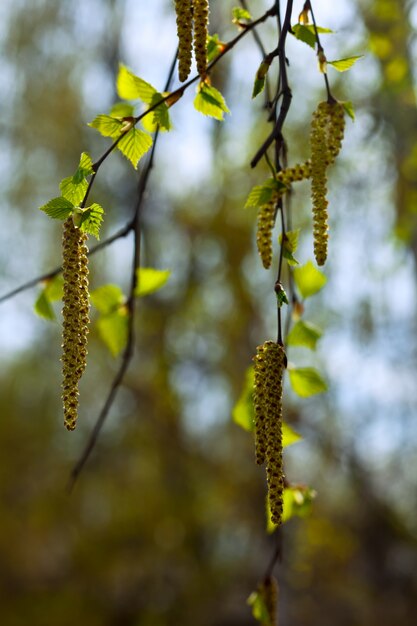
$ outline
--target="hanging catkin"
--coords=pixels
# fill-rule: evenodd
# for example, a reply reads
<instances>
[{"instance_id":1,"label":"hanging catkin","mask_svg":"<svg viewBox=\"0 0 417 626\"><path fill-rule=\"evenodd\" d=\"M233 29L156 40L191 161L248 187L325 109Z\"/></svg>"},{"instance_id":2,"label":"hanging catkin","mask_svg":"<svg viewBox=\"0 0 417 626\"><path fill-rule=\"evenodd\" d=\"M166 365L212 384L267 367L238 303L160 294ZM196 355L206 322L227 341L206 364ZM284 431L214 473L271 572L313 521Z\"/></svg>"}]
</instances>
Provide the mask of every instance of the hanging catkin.
<instances>
[{"instance_id":1,"label":"hanging catkin","mask_svg":"<svg viewBox=\"0 0 417 626\"><path fill-rule=\"evenodd\" d=\"M185 81L189 75L191 69L192 53L192 24L193 20L192 15L192 0L175 0L175 5L177 29L178 40L179 44L178 51L179 73L179 78L181 82Z\"/></svg>"},{"instance_id":2,"label":"hanging catkin","mask_svg":"<svg viewBox=\"0 0 417 626\"><path fill-rule=\"evenodd\" d=\"M206 75L207 59L206 51L207 47L209 8L209 0L193 0L194 14L194 51L198 73L203 81Z\"/></svg>"},{"instance_id":3,"label":"hanging catkin","mask_svg":"<svg viewBox=\"0 0 417 626\"><path fill-rule=\"evenodd\" d=\"M286 364L285 352L282 346L270 340L257 348L257 354L254 359L255 381L254 394L255 420L255 436L256 458L258 463L266 462L268 493L272 521L276 524L280 524L282 519L283 495L284 483L282 449L282 390L283 374Z\"/></svg>"},{"instance_id":4,"label":"hanging catkin","mask_svg":"<svg viewBox=\"0 0 417 626\"><path fill-rule=\"evenodd\" d=\"M257 224L257 246L264 268L267 269L271 266L272 258L272 233L274 226L277 207L277 199L273 198L269 203L262 206L258 209Z\"/></svg>"},{"instance_id":5,"label":"hanging catkin","mask_svg":"<svg viewBox=\"0 0 417 626\"><path fill-rule=\"evenodd\" d=\"M265 621L265 626L277 626L278 620L278 594L279 592L277 580L274 576L267 576L259 586L258 591L263 600L267 615L268 621Z\"/></svg>"},{"instance_id":6,"label":"hanging catkin","mask_svg":"<svg viewBox=\"0 0 417 626\"><path fill-rule=\"evenodd\" d=\"M335 103L321 102L313 115L310 138L312 170L311 174L312 186L313 221L314 254L318 265L324 265L327 257L328 235L327 167L333 163L340 150L344 132L344 112L342 103Z\"/></svg>"},{"instance_id":7,"label":"hanging catkin","mask_svg":"<svg viewBox=\"0 0 417 626\"><path fill-rule=\"evenodd\" d=\"M64 223L63 240L63 276L64 280L63 307L63 341L62 345L63 389L64 424L68 430L75 430L78 411L78 383L84 371L86 364L88 327L89 321L88 270L87 248L85 244L87 235L74 225L71 217Z\"/></svg>"}]
</instances>

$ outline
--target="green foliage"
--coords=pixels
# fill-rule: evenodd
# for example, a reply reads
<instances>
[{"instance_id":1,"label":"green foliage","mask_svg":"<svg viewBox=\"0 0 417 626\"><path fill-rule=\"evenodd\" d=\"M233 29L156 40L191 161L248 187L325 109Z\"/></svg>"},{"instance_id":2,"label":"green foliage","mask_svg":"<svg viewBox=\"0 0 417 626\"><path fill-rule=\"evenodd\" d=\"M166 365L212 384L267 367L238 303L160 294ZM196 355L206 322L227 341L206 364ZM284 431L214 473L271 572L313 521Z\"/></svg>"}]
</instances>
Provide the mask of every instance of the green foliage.
<instances>
[{"instance_id":1,"label":"green foliage","mask_svg":"<svg viewBox=\"0 0 417 626\"><path fill-rule=\"evenodd\" d=\"M114 139L120 136L122 129L123 123L121 119L104 114L100 114L91 122L87 125L99 131L102 136L106 137L110 137Z\"/></svg>"},{"instance_id":2,"label":"green foliage","mask_svg":"<svg viewBox=\"0 0 417 626\"><path fill-rule=\"evenodd\" d=\"M136 271L137 281L137 285L134 296L138 297L142 297L155 292L164 286L167 282L171 274L171 270L159 270L152 268L138 268Z\"/></svg>"},{"instance_id":3,"label":"green foliage","mask_svg":"<svg viewBox=\"0 0 417 626\"><path fill-rule=\"evenodd\" d=\"M286 186L282 183L274 178L269 178L261 185L253 187L248 196L244 208L249 208L251 207L260 208L270 202L284 190L286 190Z\"/></svg>"},{"instance_id":4,"label":"green foliage","mask_svg":"<svg viewBox=\"0 0 417 626\"><path fill-rule=\"evenodd\" d=\"M327 61L327 64L333 66L337 71L342 72L348 71L361 57L362 59L364 55L357 55L350 57L333 61Z\"/></svg>"},{"instance_id":5,"label":"green foliage","mask_svg":"<svg viewBox=\"0 0 417 626\"><path fill-rule=\"evenodd\" d=\"M290 266L298 265L299 263L295 257L293 256L297 249L299 237L300 229L290 231L286 231L285 236L283 248L283 255ZM282 235L279 235L279 242L281 245L282 239Z\"/></svg>"},{"instance_id":6,"label":"green foliage","mask_svg":"<svg viewBox=\"0 0 417 626\"><path fill-rule=\"evenodd\" d=\"M50 217L54 219L64 220L68 218L72 213L74 206L70 201L63 197L58 197L51 200L44 205L38 208L47 214Z\"/></svg>"},{"instance_id":7,"label":"green foliage","mask_svg":"<svg viewBox=\"0 0 417 626\"><path fill-rule=\"evenodd\" d=\"M125 118L134 117L134 106L126 102L116 102L111 108L110 112L110 116L114 118L121 118L119 119Z\"/></svg>"},{"instance_id":8,"label":"green foliage","mask_svg":"<svg viewBox=\"0 0 417 626\"><path fill-rule=\"evenodd\" d=\"M220 121L224 120L224 113L230 113L224 98L220 92L206 82L200 82L197 88L197 94L194 100L194 106L196 110L207 116L210 116Z\"/></svg>"},{"instance_id":9,"label":"green foliage","mask_svg":"<svg viewBox=\"0 0 417 626\"><path fill-rule=\"evenodd\" d=\"M97 322L97 328L101 338L114 357L118 356L120 353L126 346L128 339L128 331L129 317L127 309L125 306L121 306L115 311L107 315L100 316Z\"/></svg>"},{"instance_id":10,"label":"green foliage","mask_svg":"<svg viewBox=\"0 0 417 626\"><path fill-rule=\"evenodd\" d=\"M310 24L307 25L303 24L295 24L292 28L292 34L299 40L305 43L314 49L316 44L316 37L315 32L314 25ZM333 32L332 30L325 28L321 27L317 27L317 32L320 34L328 34Z\"/></svg>"},{"instance_id":11,"label":"green foliage","mask_svg":"<svg viewBox=\"0 0 417 626\"><path fill-rule=\"evenodd\" d=\"M248 605L252 608L252 614L255 619L263 625L270 626L270 618L268 610L264 599L262 595L259 591L253 591L247 600Z\"/></svg>"},{"instance_id":12,"label":"green foliage","mask_svg":"<svg viewBox=\"0 0 417 626\"><path fill-rule=\"evenodd\" d=\"M150 132L155 132L158 128L163 131L167 131L171 130L172 126L169 114L169 110L167 105L165 102L161 102L150 114L143 117L141 121L146 130ZM164 97L159 93L155 93L151 102L151 107L156 105Z\"/></svg>"},{"instance_id":13,"label":"green foliage","mask_svg":"<svg viewBox=\"0 0 417 626\"><path fill-rule=\"evenodd\" d=\"M312 510L313 501L316 496L316 492L310 487L302 485L293 485L284 489L283 500L283 523L295 516L302 517L306 517L310 515Z\"/></svg>"},{"instance_id":14,"label":"green foliage","mask_svg":"<svg viewBox=\"0 0 417 626\"><path fill-rule=\"evenodd\" d=\"M119 70L116 83L117 93L122 100L139 100L146 104L151 105L154 95L158 93L156 89L150 84L134 74L129 68L122 64L119 64Z\"/></svg>"},{"instance_id":15,"label":"green foliage","mask_svg":"<svg viewBox=\"0 0 417 626\"><path fill-rule=\"evenodd\" d=\"M290 332L287 339L287 345L302 346L315 351L317 342L323 334L321 329L309 322L299 320L293 327Z\"/></svg>"},{"instance_id":16,"label":"green foliage","mask_svg":"<svg viewBox=\"0 0 417 626\"><path fill-rule=\"evenodd\" d=\"M291 386L294 392L301 397L305 398L327 391L328 387L319 372L315 369L310 367L298 368L289 365L288 367Z\"/></svg>"},{"instance_id":17,"label":"green foliage","mask_svg":"<svg viewBox=\"0 0 417 626\"><path fill-rule=\"evenodd\" d=\"M275 291L277 300L278 307L280 308L285 304L289 305L289 302L287 294L285 290L282 286L281 284L280 284L275 287Z\"/></svg>"},{"instance_id":18,"label":"green foliage","mask_svg":"<svg viewBox=\"0 0 417 626\"><path fill-rule=\"evenodd\" d=\"M252 17L249 11L241 7L234 7L232 10L232 20L234 23L238 23L244 21L251 21Z\"/></svg>"},{"instance_id":19,"label":"green foliage","mask_svg":"<svg viewBox=\"0 0 417 626\"><path fill-rule=\"evenodd\" d=\"M323 288L327 281L327 277L319 270L315 266L310 260L305 265L294 269L294 279L297 287L302 297L307 298L315 294Z\"/></svg>"},{"instance_id":20,"label":"green foliage","mask_svg":"<svg viewBox=\"0 0 417 626\"><path fill-rule=\"evenodd\" d=\"M34 310L36 314L43 318L51 321L56 319L56 316L52 306L52 302L62 299L63 283L62 275L59 275L43 282L43 287L36 300L34 306Z\"/></svg>"},{"instance_id":21,"label":"green foliage","mask_svg":"<svg viewBox=\"0 0 417 626\"><path fill-rule=\"evenodd\" d=\"M252 99L256 97L260 93L263 91L265 85L266 77L270 67L270 62L263 60L261 63L257 71L255 78L252 94Z\"/></svg>"},{"instance_id":22,"label":"green foliage","mask_svg":"<svg viewBox=\"0 0 417 626\"><path fill-rule=\"evenodd\" d=\"M139 161L144 154L149 150L153 143L151 136L144 132L133 127L119 142L117 147L127 159L131 162L136 170Z\"/></svg>"},{"instance_id":23,"label":"green foliage","mask_svg":"<svg viewBox=\"0 0 417 626\"><path fill-rule=\"evenodd\" d=\"M116 310L125 303L125 297L120 287L114 284L108 284L100 287L91 292L90 297L92 303L102 315L108 315Z\"/></svg>"},{"instance_id":24,"label":"green foliage","mask_svg":"<svg viewBox=\"0 0 417 626\"><path fill-rule=\"evenodd\" d=\"M207 42L207 58L209 64L221 53L224 48L224 43L220 41L218 33L213 35L209 36Z\"/></svg>"},{"instance_id":25,"label":"green foliage","mask_svg":"<svg viewBox=\"0 0 417 626\"><path fill-rule=\"evenodd\" d=\"M101 224L103 220L103 216L104 212L103 208L97 203L93 203L91 206L83 210L82 213L80 227L82 231L99 239L99 233Z\"/></svg>"},{"instance_id":26,"label":"green foliage","mask_svg":"<svg viewBox=\"0 0 417 626\"><path fill-rule=\"evenodd\" d=\"M345 101L344 103L343 101L343 106L346 112L353 121L355 120L355 114L352 102L350 101Z\"/></svg>"},{"instance_id":27,"label":"green foliage","mask_svg":"<svg viewBox=\"0 0 417 626\"><path fill-rule=\"evenodd\" d=\"M282 427L282 431L283 447L287 447L294 444L301 440L302 440L302 436L298 433L289 425L283 420Z\"/></svg>"},{"instance_id":28,"label":"green foliage","mask_svg":"<svg viewBox=\"0 0 417 626\"><path fill-rule=\"evenodd\" d=\"M254 367L250 366L246 371L244 385L240 396L232 411L232 417L235 423L242 427L245 431L252 432L254 429L254 414L253 399L254 377Z\"/></svg>"}]
</instances>

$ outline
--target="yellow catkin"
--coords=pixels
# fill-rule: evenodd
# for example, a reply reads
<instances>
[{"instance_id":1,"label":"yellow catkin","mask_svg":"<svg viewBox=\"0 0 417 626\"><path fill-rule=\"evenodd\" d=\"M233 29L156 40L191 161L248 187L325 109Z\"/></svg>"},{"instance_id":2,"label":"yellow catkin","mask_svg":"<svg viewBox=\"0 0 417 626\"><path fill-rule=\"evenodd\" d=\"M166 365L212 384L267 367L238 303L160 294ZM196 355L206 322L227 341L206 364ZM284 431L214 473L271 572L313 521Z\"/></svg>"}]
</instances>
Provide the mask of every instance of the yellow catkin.
<instances>
[{"instance_id":1,"label":"yellow catkin","mask_svg":"<svg viewBox=\"0 0 417 626\"><path fill-rule=\"evenodd\" d=\"M264 205L258 209L257 226L257 246L264 268L267 269L271 266L272 258L272 232L275 224L276 206L277 199L273 199L268 204Z\"/></svg>"},{"instance_id":2,"label":"yellow catkin","mask_svg":"<svg viewBox=\"0 0 417 626\"><path fill-rule=\"evenodd\" d=\"M284 480L282 450L282 391L283 375L286 364L285 352L282 346L271 341L267 341L263 345L258 347L255 359L255 380L254 395L255 417L255 439L256 459L258 463L266 462L268 493L272 522L280 525L282 517Z\"/></svg>"},{"instance_id":3,"label":"yellow catkin","mask_svg":"<svg viewBox=\"0 0 417 626\"><path fill-rule=\"evenodd\" d=\"M175 0L176 21L177 25L177 32L179 44L178 52L179 72L179 78L181 82L185 81L189 75L191 69L192 53L192 25L193 21L192 10L192 0Z\"/></svg>"},{"instance_id":4,"label":"yellow catkin","mask_svg":"<svg viewBox=\"0 0 417 626\"><path fill-rule=\"evenodd\" d=\"M311 146L311 172L312 188L313 222L314 253L318 265L324 265L327 257L328 235L327 167L333 163L340 150L344 132L344 109L341 103L335 103L321 102L313 115L310 138Z\"/></svg>"},{"instance_id":5,"label":"yellow catkin","mask_svg":"<svg viewBox=\"0 0 417 626\"><path fill-rule=\"evenodd\" d=\"M307 179L311 177L312 170L311 161L309 160L301 164L296 164L295 166L287 168L281 171L277 175L277 179L287 185Z\"/></svg>"},{"instance_id":6,"label":"yellow catkin","mask_svg":"<svg viewBox=\"0 0 417 626\"><path fill-rule=\"evenodd\" d=\"M263 600L268 618L267 626L277 626L278 622L278 592L279 594L278 582L274 576L267 576L259 586L258 590Z\"/></svg>"},{"instance_id":7,"label":"yellow catkin","mask_svg":"<svg viewBox=\"0 0 417 626\"><path fill-rule=\"evenodd\" d=\"M198 73L203 80L206 76L207 60L206 51L207 47L209 8L209 0L193 0L194 12L194 51Z\"/></svg>"},{"instance_id":8,"label":"yellow catkin","mask_svg":"<svg viewBox=\"0 0 417 626\"><path fill-rule=\"evenodd\" d=\"M69 430L75 430L78 412L78 383L85 369L87 352L87 339L89 319L88 272L88 263L86 241L87 235L74 225L71 217L64 223L63 242L63 276L64 280L63 307L63 340L62 347L63 389L62 396L64 412L64 425Z\"/></svg>"}]
</instances>

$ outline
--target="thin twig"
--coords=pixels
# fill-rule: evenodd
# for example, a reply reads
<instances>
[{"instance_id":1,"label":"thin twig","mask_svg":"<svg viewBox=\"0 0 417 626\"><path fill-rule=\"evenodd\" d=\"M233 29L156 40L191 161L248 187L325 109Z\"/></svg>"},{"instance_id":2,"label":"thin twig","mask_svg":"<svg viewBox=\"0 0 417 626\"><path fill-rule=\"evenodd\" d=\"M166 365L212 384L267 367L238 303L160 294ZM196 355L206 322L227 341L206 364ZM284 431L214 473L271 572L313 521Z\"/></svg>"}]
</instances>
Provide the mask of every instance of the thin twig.
<instances>
[{"instance_id":1,"label":"thin twig","mask_svg":"<svg viewBox=\"0 0 417 626\"><path fill-rule=\"evenodd\" d=\"M310 11L313 23L317 45L317 54L324 53L324 50L321 43L316 22L313 9L310 0L307 0L304 5L304 9ZM324 80L326 88L329 103L335 103L336 101L331 92L327 72L323 72Z\"/></svg>"}]
</instances>

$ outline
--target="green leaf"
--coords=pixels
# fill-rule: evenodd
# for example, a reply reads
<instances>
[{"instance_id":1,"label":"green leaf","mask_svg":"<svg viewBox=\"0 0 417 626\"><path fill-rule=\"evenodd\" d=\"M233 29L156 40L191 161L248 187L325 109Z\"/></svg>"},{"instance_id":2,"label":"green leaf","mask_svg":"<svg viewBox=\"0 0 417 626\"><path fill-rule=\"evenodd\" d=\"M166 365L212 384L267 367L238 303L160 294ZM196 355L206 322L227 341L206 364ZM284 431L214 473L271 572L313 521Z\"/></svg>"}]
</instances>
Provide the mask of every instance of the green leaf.
<instances>
[{"instance_id":1,"label":"green leaf","mask_svg":"<svg viewBox=\"0 0 417 626\"><path fill-rule=\"evenodd\" d=\"M228 113L230 112L222 95L218 90L204 82L201 81L197 89L197 94L194 101L194 106L196 110L207 116L210 116L221 121L224 117L224 113Z\"/></svg>"},{"instance_id":2,"label":"green leaf","mask_svg":"<svg viewBox=\"0 0 417 626\"><path fill-rule=\"evenodd\" d=\"M120 140L117 147L127 159L131 162L136 170L139 161L144 154L148 151L152 144L152 137L146 132L133 128Z\"/></svg>"},{"instance_id":3,"label":"green leaf","mask_svg":"<svg viewBox=\"0 0 417 626\"><path fill-rule=\"evenodd\" d=\"M261 185L253 187L249 194L246 202L244 208L254 207L259 208L267 204L281 195L283 191L287 189L285 185L273 178L270 178Z\"/></svg>"},{"instance_id":4,"label":"green leaf","mask_svg":"<svg viewBox=\"0 0 417 626\"><path fill-rule=\"evenodd\" d=\"M327 281L327 277L319 270L314 265L310 260L305 265L294 269L294 276L295 282L300 293L303 298L309 297L315 294L323 288Z\"/></svg>"},{"instance_id":5,"label":"green leaf","mask_svg":"<svg viewBox=\"0 0 417 626\"><path fill-rule=\"evenodd\" d=\"M93 203L91 206L83 210L81 218L80 228L82 231L99 239L99 233L101 224L103 220L103 216L104 212L103 208L97 203Z\"/></svg>"},{"instance_id":6,"label":"green leaf","mask_svg":"<svg viewBox=\"0 0 417 626\"><path fill-rule=\"evenodd\" d=\"M129 317L126 307L121 307L112 314L100 317L97 322L97 328L101 338L112 354L115 357L126 347L128 339L128 331Z\"/></svg>"},{"instance_id":7,"label":"green leaf","mask_svg":"<svg viewBox=\"0 0 417 626\"><path fill-rule=\"evenodd\" d=\"M344 101L346 102L342 102L344 108L346 112L353 121L355 120L355 114L353 105L351 101Z\"/></svg>"},{"instance_id":8,"label":"green leaf","mask_svg":"<svg viewBox=\"0 0 417 626\"><path fill-rule=\"evenodd\" d=\"M252 592L247 600L247 604L251 607L253 617L262 624L266 626L270 626L270 616L262 594L257 591Z\"/></svg>"},{"instance_id":9,"label":"green leaf","mask_svg":"<svg viewBox=\"0 0 417 626\"><path fill-rule=\"evenodd\" d=\"M134 100L138 99L147 104L151 104L153 96L157 91L153 86L137 76L128 68L121 63L119 66L119 71L117 79L117 92L120 98L126 100Z\"/></svg>"},{"instance_id":10,"label":"green leaf","mask_svg":"<svg viewBox=\"0 0 417 626\"><path fill-rule=\"evenodd\" d=\"M225 44L219 40L219 34L214 34L209 36L207 42L207 59L209 63L215 59L219 54L219 53L223 51Z\"/></svg>"},{"instance_id":11,"label":"green leaf","mask_svg":"<svg viewBox=\"0 0 417 626\"><path fill-rule=\"evenodd\" d=\"M260 65L257 71L255 78L252 94L252 99L256 97L260 93L263 91L265 85L266 77L270 67L271 63L263 60Z\"/></svg>"},{"instance_id":12,"label":"green leaf","mask_svg":"<svg viewBox=\"0 0 417 626\"><path fill-rule=\"evenodd\" d=\"M298 265L298 262L293 255L297 249L300 229L290 231L286 231L283 249L283 255L286 260L290 266ZM279 242L281 245L282 239L282 234L279 237Z\"/></svg>"},{"instance_id":13,"label":"green leaf","mask_svg":"<svg viewBox=\"0 0 417 626\"><path fill-rule=\"evenodd\" d=\"M47 203L39 208L43 211L49 216L54 219L58 219L63 220L67 219L71 214L75 206L70 201L63 197L59 197L51 200Z\"/></svg>"},{"instance_id":14,"label":"green leaf","mask_svg":"<svg viewBox=\"0 0 417 626\"><path fill-rule=\"evenodd\" d=\"M315 351L317 342L323 334L321 329L311 323L300 320L293 327L287 338L288 345L303 346Z\"/></svg>"},{"instance_id":15,"label":"green leaf","mask_svg":"<svg viewBox=\"0 0 417 626\"><path fill-rule=\"evenodd\" d=\"M139 268L136 270L137 282L137 286L134 293L135 297L142 297L155 292L164 286L167 282L171 274L171 270L159 270L151 268Z\"/></svg>"},{"instance_id":16,"label":"green leaf","mask_svg":"<svg viewBox=\"0 0 417 626\"><path fill-rule=\"evenodd\" d=\"M84 179L78 183L74 183L74 177L68 177L61 180L59 187L63 197L69 201L75 206L79 205L82 201L85 195L88 185L87 181Z\"/></svg>"},{"instance_id":17,"label":"green leaf","mask_svg":"<svg viewBox=\"0 0 417 626\"><path fill-rule=\"evenodd\" d=\"M284 489L283 498L283 516L282 521L284 523L295 516L303 517L303 518L311 514L313 501L316 496L316 492L310 487L302 485L294 485Z\"/></svg>"},{"instance_id":18,"label":"green leaf","mask_svg":"<svg viewBox=\"0 0 417 626\"><path fill-rule=\"evenodd\" d=\"M232 10L232 21L235 22L247 21L251 21L252 17L249 11L241 7L234 7Z\"/></svg>"},{"instance_id":19,"label":"green leaf","mask_svg":"<svg viewBox=\"0 0 417 626\"><path fill-rule=\"evenodd\" d=\"M90 123L87 125L98 130L102 136L116 138L120 135L123 123L122 120L104 114L100 114Z\"/></svg>"},{"instance_id":20,"label":"green leaf","mask_svg":"<svg viewBox=\"0 0 417 626\"><path fill-rule=\"evenodd\" d=\"M116 311L125 303L125 297L120 287L114 284L106 284L94 290L90 293L91 302L98 310L103 315L107 315Z\"/></svg>"},{"instance_id":21,"label":"green leaf","mask_svg":"<svg viewBox=\"0 0 417 626\"><path fill-rule=\"evenodd\" d=\"M51 279L47 279L44 283L44 289L46 297L51 301L56 301L62 299L63 291L63 279L62 275L57 275Z\"/></svg>"},{"instance_id":22,"label":"green leaf","mask_svg":"<svg viewBox=\"0 0 417 626\"><path fill-rule=\"evenodd\" d=\"M240 396L236 404L233 409L232 414L233 421L247 431L251 433L254 429L254 415L253 398L254 376L254 369L251 365L246 371L244 385Z\"/></svg>"},{"instance_id":23,"label":"green leaf","mask_svg":"<svg viewBox=\"0 0 417 626\"><path fill-rule=\"evenodd\" d=\"M337 71L342 72L349 70L356 62L365 55L358 55L338 60L332 61L327 61L327 64L333 66Z\"/></svg>"},{"instance_id":24,"label":"green leaf","mask_svg":"<svg viewBox=\"0 0 417 626\"><path fill-rule=\"evenodd\" d=\"M75 184L79 183L89 176L94 172L93 166L93 162L91 157L88 153L84 152L81 155L79 165L76 172L73 177L73 180Z\"/></svg>"},{"instance_id":25,"label":"green leaf","mask_svg":"<svg viewBox=\"0 0 417 626\"><path fill-rule=\"evenodd\" d=\"M280 283L275 285L275 292L276 294L278 307L280 308L285 304L289 304L288 298L285 290L281 284Z\"/></svg>"},{"instance_id":26,"label":"green leaf","mask_svg":"<svg viewBox=\"0 0 417 626\"><path fill-rule=\"evenodd\" d=\"M125 117L134 117L134 106L125 102L116 102L112 107L110 111L110 116L121 119Z\"/></svg>"},{"instance_id":27,"label":"green leaf","mask_svg":"<svg viewBox=\"0 0 417 626\"><path fill-rule=\"evenodd\" d=\"M34 306L34 310L37 315L45 319L50 320L55 320L56 318L55 314L50 301L47 296L44 288L39 294L35 302Z\"/></svg>"},{"instance_id":28,"label":"green leaf","mask_svg":"<svg viewBox=\"0 0 417 626\"><path fill-rule=\"evenodd\" d=\"M170 118L168 106L165 102L161 102L161 104L152 112L141 119L142 124L148 132L155 132L158 128L163 131L167 131L171 130L172 126ZM163 99L163 95L159 93L155 93L152 99L151 106L153 106Z\"/></svg>"},{"instance_id":29,"label":"green leaf","mask_svg":"<svg viewBox=\"0 0 417 626\"><path fill-rule=\"evenodd\" d=\"M289 366L288 368L291 386L294 392L301 397L305 398L327 391L328 387L319 372L315 369L310 367L302 368L297 368Z\"/></svg>"},{"instance_id":30,"label":"green leaf","mask_svg":"<svg viewBox=\"0 0 417 626\"><path fill-rule=\"evenodd\" d=\"M316 37L314 27L315 26L311 24L307 25L303 24L295 24L292 28L292 34L299 40L305 43L314 49L316 44ZM332 33L332 30L321 27L317 27L317 32L320 34L325 34Z\"/></svg>"},{"instance_id":31,"label":"green leaf","mask_svg":"<svg viewBox=\"0 0 417 626\"><path fill-rule=\"evenodd\" d=\"M282 426L282 431L283 447L287 447L301 440L302 440L302 436L291 428L284 420Z\"/></svg>"}]
</instances>

